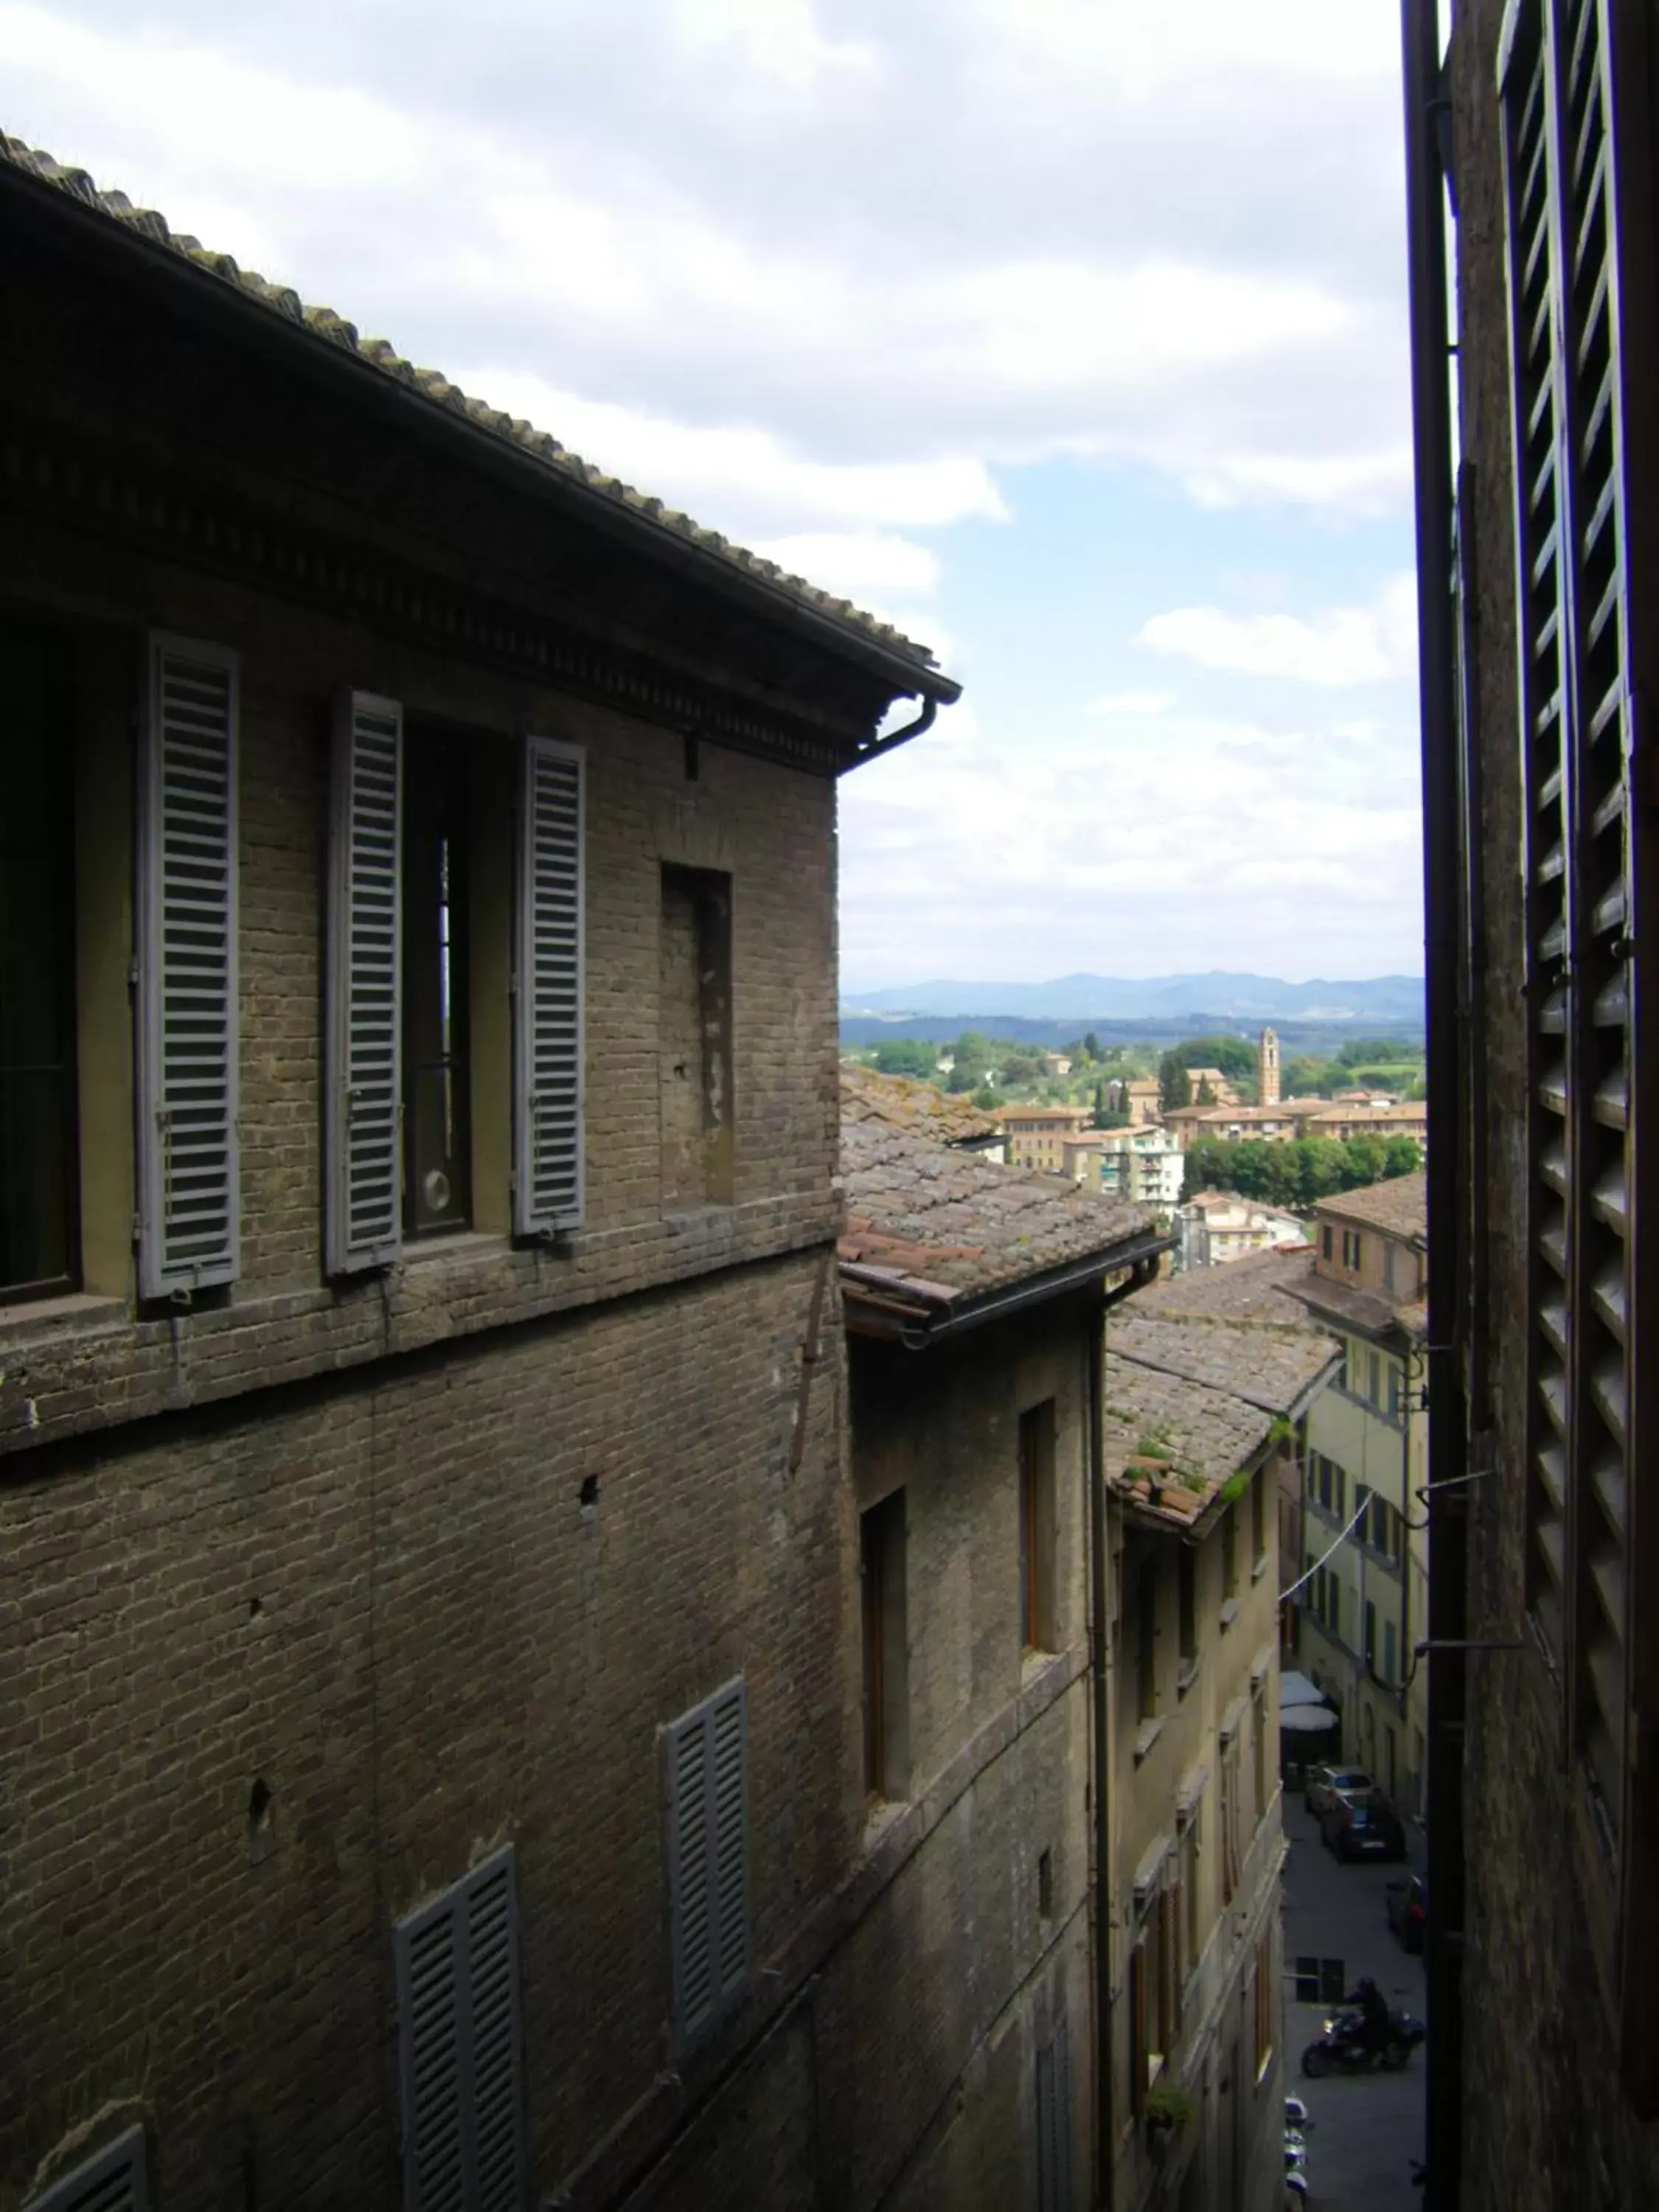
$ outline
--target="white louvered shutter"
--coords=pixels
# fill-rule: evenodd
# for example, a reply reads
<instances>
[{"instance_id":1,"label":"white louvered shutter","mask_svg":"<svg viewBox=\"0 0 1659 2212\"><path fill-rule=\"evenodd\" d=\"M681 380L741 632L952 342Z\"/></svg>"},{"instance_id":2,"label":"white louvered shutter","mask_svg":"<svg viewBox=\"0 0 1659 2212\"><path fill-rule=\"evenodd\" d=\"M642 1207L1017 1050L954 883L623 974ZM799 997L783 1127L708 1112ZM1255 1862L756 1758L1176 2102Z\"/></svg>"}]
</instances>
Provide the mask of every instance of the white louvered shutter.
<instances>
[{"instance_id":1,"label":"white louvered shutter","mask_svg":"<svg viewBox=\"0 0 1659 2212\"><path fill-rule=\"evenodd\" d=\"M331 830L326 1091L328 1128L325 1261L330 1273L341 1273L386 1264L400 1251L402 710L397 702L352 691L337 702L333 739Z\"/></svg>"},{"instance_id":2,"label":"white louvered shutter","mask_svg":"<svg viewBox=\"0 0 1659 2212\"><path fill-rule=\"evenodd\" d=\"M514 1231L520 1236L545 1235L578 1226L583 1217L583 872L585 761L581 748L533 735L525 741L521 799L516 963L514 1123Z\"/></svg>"},{"instance_id":3,"label":"white louvered shutter","mask_svg":"<svg viewBox=\"0 0 1659 2212\"><path fill-rule=\"evenodd\" d=\"M138 883L141 1000L139 1161L139 1273L141 1294L150 1297L232 1282L239 1264L237 921L238 671L234 654L217 646L160 635L152 639L141 805Z\"/></svg>"},{"instance_id":4,"label":"white louvered shutter","mask_svg":"<svg viewBox=\"0 0 1659 2212\"><path fill-rule=\"evenodd\" d=\"M508 1846L395 1929L404 2137L404 2212L523 2212L526 2189L516 1909L512 1851Z\"/></svg>"},{"instance_id":5,"label":"white louvered shutter","mask_svg":"<svg viewBox=\"0 0 1659 2212\"><path fill-rule=\"evenodd\" d=\"M143 2127L135 2126L28 2201L24 2212L151 2212Z\"/></svg>"},{"instance_id":6,"label":"white louvered shutter","mask_svg":"<svg viewBox=\"0 0 1659 2212\"><path fill-rule=\"evenodd\" d=\"M666 1732L671 1951L675 2027L682 2045L694 2041L747 1979L748 1962L746 1705L741 1677L672 1724Z\"/></svg>"}]
</instances>

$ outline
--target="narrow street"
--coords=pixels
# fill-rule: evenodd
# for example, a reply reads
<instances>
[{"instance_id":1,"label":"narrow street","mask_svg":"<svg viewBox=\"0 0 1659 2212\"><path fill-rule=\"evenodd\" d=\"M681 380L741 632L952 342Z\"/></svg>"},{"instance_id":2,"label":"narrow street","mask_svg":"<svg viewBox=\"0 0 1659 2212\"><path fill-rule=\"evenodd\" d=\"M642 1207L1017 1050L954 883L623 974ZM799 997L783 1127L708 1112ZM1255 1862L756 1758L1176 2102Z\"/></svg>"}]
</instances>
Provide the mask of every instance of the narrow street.
<instances>
[{"instance_id":1,"label":"narrow street","mask_svg":"<svg viewBox=\"0 0 1659 2212\"><path fill-rule=\"evenodd\" d=\"M1319 2212L1413 2212L1424 2197L1412 2185L1411 2160L1422 2156L1426 2045L1419 2046L1402 2074L1373 2071L1307 2080L1301 2075L1301 2054L1330 2014L1328 2003L1297 2001L1296 1975L1297 1960L1340 1960L1345 1990L1369 1973L1384 1991L1390 2007L1427 2018L1423 1957L1403 1951L1386 1917L1388 1885L1424 1869L1422 1832L1408 1826L1409 1863L1342 1863L1322 1847L1316 1822L1305 1812L1301 1790L1287 1788L1282 1802L1289 1850L1284 1873L1285 2093L1303 2097L1313 2122L1308 2155L1309 2203Z\"/></svg>"}]
</instances>

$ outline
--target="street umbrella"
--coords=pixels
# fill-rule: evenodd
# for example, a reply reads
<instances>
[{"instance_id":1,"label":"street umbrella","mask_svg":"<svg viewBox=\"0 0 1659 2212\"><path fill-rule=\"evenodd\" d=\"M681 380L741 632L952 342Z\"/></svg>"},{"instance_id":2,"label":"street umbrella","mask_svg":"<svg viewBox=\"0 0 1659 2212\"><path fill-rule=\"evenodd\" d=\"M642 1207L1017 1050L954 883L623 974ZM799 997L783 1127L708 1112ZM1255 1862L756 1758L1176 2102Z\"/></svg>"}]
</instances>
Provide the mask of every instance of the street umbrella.
<instances>
[{"instance_id":1,"label":"street umbrella","mask_svg":"<svg viewBox=\"0 0 1659 2212\"><path fill-rule=\"evenodd\" d=\"M1339 1725L1339 1716L1328 1706L1303 1704L1281 1711L1279 1725L1282 1732L1318 1733Z\"/></svg>"}]
</instances>

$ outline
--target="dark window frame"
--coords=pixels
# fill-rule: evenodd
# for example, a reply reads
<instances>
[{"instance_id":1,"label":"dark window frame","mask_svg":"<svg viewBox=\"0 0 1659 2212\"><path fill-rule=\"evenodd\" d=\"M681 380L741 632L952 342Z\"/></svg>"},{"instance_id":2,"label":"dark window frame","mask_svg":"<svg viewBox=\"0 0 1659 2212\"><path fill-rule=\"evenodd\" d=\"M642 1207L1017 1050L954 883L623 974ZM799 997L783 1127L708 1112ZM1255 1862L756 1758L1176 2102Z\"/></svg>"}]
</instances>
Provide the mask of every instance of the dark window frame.
<instances>
[{"instance_id":1,"label":"dark window frame","mask_svg":"<svg viewBox=\"0 0 1659 2212\"><path fill-rule=\"evenodd\" d=\"M74 1293L82 1286L80 1163L76 900L77 848L75 776L75 667L72 641L47 626L9 620L0 625L0 636L41 651L45 721L42 733L46 775L55 787L48 799L55 839L46 864L54 867L53 925L58 939L58 971L54 989L59 1050L52 1060L0 1067L0 1112L8 1077L49 1075L58 1084L59 1097L52 1120L61 1154L59 1203L64 1267L0 1283L0 1309Z\"/></svg>"},{"instance_id":2,"label":"dark window frame","mask_svg":"<svg viewBox=\"0 0 1659 2212\"><path fill-rule=\"evenodd\" d=\"M471 1228L474 1212L471 1092L472 812L468 740L465 733L423 716L405 714L403 866L402 870L403 1231L408 1241L459 1233ZM428 1143L436 1109L423 1099L424 1079L436 1073L446 1082L444 1141L435 1149ZM432 1195L434 1176L442 1176L447 1195L439 1203ZM423 834L429 822L436 828L438 850ZM434 806L432 788L441 777L445 787ZM438 927L436 939L422 933L431 923Z\"/></svg>"}]
</instances>

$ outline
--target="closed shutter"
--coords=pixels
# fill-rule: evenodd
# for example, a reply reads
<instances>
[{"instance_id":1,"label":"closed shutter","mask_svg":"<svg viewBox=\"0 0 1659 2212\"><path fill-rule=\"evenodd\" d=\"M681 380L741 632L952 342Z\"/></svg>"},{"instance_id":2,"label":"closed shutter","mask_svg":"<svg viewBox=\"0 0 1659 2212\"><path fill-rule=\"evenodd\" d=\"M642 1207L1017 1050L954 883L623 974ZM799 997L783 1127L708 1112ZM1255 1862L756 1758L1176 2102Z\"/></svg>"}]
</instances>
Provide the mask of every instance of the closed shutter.
<instances>
[{"instance_id":1,"label":"closed shutter","mask_svg":"<svg viewBox=\"0 0 1659 2212\"><path fill-rule=\"evenodd\" d=\"M670 1938L675 2029L682 2045L696 2039L746 1980L748 1966L746 1713L744 1686L739 1677L665 1730Z\"/></svg>"},{"instance_id":2,"label":"closed shutter","mask_svg":"<svg viewBox=\"0 0 1659 2212\"><path fill-rule=\"evenodd\" d=\"M1637 891L1656 868L1652 732L1639 726L1636 706L1659 678L1650 615L1655 589L1659 465L1649 404L1658 357L1644 15L1599 0L1529 0L1517 9L1504 73L1522 664L1544 666L1556 705L1542 748L1532 740L1540 708L1528 697L1526 802L1529 823L1547 808L1551 830L1529 846L1528 993L1536 1033L1533 1121L1534 1446L1528 1501L1528 1603L1561 1684L1567 1753L1587 1782L1595 1826L1616 1867L1620 1897L1616 1970L1626 2083L1650 2111L1659 2103L1659 2014L1647 1953L1659 1860L1659 1823L1640 1824L1659 1741L1643 1716L1659 1686L1659 1637L1631 1607L1643 1535L1636 1476L1653 1462L1636 1346L1644 1258L1638 1234L1641 1070L1654 1051L1638 1024L1650 926ZM1549 608L1531 604L1528 588L1546 553L1554 573ZM1549 486L1549 540L1542 544L1540 480ZM1541 317L1549 337L1528 346L1528 332ZM1530 394L1547 374L1548 403Z\"/></svg>"},{"instance_id":3,"label":"closed shutter","mask_svg":"<svg viewBox=\"0 0 1659 2212\"><path fill-rule=\"evenodd\" d=\"M516 1911L511 1847L493 1855L464 1880L395 1929L404 2137L404 2212L523 2212L526 2192Z\"/></svg>"},{"instance_id":4,"label":"closed shutter","mask_svg":"<svg viewBox=\"0 0 1659 2212\"><path fill-rule=\"evenodd\" d=\"M325 1259L329 1273L338 1273L379 1266L395 1259L401 1247L400 1168L401 1032L400 958L401 914L402 712L395 702L353 691L338 702L334 728L331 826L326 1091L328 1158Z\"/></svg>"},{"instance_id":5,"label":"closed shutter","mask_svg":"<svg viewBox=\"0 0 1659 2212\"><path fill-rule=\"evenodd\" d=\"M141 994L139 1159L139 1279L142 1295L157 1297L234 1281L239 1263L237 938L237 665L234 655L218 646L157 635L152 640L141 805L138 885Z\"/></svg>"},{"instance_id":6,"label":"closed shutter","mask_svg":"<svg viewBox=\"0 0 1659 2212\"><path fill-rule=\"evenodd\" d=\"M143 2129L134 2125L101 2151L29 2200L24 2212L150 2212L151 2198L149 2189Z\"/></svg>"},{"instance_id":7,"label":"closed shutter","mask_svg":"<svg viewBox=\"0 0 1659 2212\"><path fill-rule=\"evenodd\" d=\"M584 754L580 747L532 736L525 741L521 801L515 1024L514 1148L514 1230L520 1236L545 1235L580 1225L583 1216L583 957Z\"/></svg>"}]
</instances>

